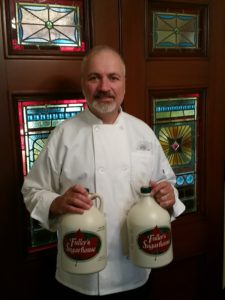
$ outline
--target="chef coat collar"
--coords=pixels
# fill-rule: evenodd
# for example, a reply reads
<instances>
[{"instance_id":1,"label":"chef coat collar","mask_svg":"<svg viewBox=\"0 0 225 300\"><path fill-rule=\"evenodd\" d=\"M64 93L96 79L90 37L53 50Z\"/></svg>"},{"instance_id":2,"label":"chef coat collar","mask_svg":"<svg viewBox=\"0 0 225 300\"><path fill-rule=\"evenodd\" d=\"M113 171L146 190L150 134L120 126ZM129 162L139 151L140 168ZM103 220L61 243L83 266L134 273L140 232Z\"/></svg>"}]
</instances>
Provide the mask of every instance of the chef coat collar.
<instances>
[{"instance_id":1,"label":"chef coat collar","mask_svg":"<svg viewBox=\"0 0 225 300\"><path fill-rule=\"evenodd\" d=\"M88 107L85 109L87 116L88 114L88 119L90 120L92 124L104 124L103 121L93 114ZM122 117L122 113L123 113L122 107L120 107L119 115L118 116L114 123L111 125L116 124L118 124L120 121Z\"/></svg>"}]
</instances>

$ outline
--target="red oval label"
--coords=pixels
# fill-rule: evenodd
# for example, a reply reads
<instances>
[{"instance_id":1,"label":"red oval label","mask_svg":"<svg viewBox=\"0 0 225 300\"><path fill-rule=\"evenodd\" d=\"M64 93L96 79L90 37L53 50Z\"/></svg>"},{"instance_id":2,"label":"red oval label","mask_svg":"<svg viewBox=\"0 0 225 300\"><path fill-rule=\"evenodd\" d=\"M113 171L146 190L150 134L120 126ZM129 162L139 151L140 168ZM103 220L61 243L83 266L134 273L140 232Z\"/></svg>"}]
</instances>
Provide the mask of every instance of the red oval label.
<instances>
[{"instance_id":1,"label":"red oval label","mask_svg":"<svg viewBox=\"0 0 225 300\"><path fill-rule=\"evenodd\" d=\"M165 252L169 249L171 242L171 232L170 228L166 227L157 227L157 225L154 229L148 230L139 234L137 242L140 249L144 252L148 254L160 255L161 254Z\"/></svg>"},{"instance_id":2,"label":"red oval label","mask_svg":"<svg viewBox=\"0 0 225 300\"><path fill-rule=\"evenodd\" d=\"M93 233L89 232L86 232L78 230L78 231L70 233L65 235L63 239L63 248L65 253L68 257L73 259L76 260L81 260L79 261L87 260L94 257L95 256L99 253L101 246L101 241L99 237Z\"/></svg>"}]
</instances>

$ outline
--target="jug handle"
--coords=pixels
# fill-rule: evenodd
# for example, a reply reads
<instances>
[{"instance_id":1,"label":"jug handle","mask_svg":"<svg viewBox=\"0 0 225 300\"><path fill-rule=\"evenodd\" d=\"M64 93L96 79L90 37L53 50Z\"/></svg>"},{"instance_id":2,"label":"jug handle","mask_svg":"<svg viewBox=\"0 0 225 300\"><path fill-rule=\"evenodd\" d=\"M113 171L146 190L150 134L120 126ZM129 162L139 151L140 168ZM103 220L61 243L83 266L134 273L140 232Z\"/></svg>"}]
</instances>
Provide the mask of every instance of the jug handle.
<instances>
[{"instance_id":1,"label":"jug handle","mask_svg":"<svg viewBox=\"0 0 225 300\"><path fill-rule=\"evenodd\" d=\"M101 197L96 193L89 193L91 199L94 200L95 204L96 207L101 211L103 211L103 201Z\"/></svg>"}]
</instances>

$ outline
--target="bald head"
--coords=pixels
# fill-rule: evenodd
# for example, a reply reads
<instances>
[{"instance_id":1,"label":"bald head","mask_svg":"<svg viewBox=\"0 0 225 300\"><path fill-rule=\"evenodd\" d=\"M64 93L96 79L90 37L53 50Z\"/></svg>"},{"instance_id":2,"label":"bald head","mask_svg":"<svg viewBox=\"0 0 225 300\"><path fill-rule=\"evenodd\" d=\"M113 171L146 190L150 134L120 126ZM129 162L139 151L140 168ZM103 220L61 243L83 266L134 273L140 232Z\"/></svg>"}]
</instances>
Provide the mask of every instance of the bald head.
<instances>
[{"instance_id":1,"label":"bald head","mask_svg":"<svg viewBox=\"0 0 225 300\"><path fill-rule=\"evenodd\" d=\"M104 52L108 52L110 53L119 59L123 68L124 76L126 75L126 69L124 61L120 54L113 48L109 46L105 45L98 45L94 47L93 47L86 55L83 60L81 67L81 76L83 77L84 74L86 70L87 66L94 56Z\"/></svg>"}]
</instances>

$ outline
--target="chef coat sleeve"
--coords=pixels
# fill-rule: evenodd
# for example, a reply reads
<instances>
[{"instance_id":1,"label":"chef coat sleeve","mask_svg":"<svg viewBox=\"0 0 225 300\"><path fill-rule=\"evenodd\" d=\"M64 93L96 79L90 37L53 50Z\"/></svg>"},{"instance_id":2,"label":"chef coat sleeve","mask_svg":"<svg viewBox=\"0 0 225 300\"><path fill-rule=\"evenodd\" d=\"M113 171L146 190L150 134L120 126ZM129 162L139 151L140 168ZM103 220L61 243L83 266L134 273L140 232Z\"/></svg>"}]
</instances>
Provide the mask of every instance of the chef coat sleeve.
<instances>
[{"instance_id":1,"label":"chef coat sleeve","mask_svg":"<svg viewBox=\"0 0 225 300\"><path fill-rule=\"evenodd\" d=\"M176 176L159 142L156 137L155 144L156 145L155 152L155 157L159 157L156 160L156 167L154 172L155 172L154 176L156 181L162 180L166 180L170 182L172 185L174 190L175 196L175 203L171 212L171 221L176 219L176 217L177 217L185 211L185 206L181 200L180 201L178 191L175 186L176 182Z\"/></svg>"},{"instance_id":2,"label":"chef coat sleeve","mask_svg":"<svg viewBox=\"0 0 225 300\"><path fill-rule=\"evenodd\" d=\"M57 169L48 147L45 147L42 151L28 174L24 179L24 183L21 190L24 198L24 202L32 218L40 222L40 224L42 227L51 231L55 231L56 229L57 218L49 219L49 209L52 202L55 198L59 196L58 189L59 191L58 185L59 178L58 174Z\"/></svg>"}]
</instances>

